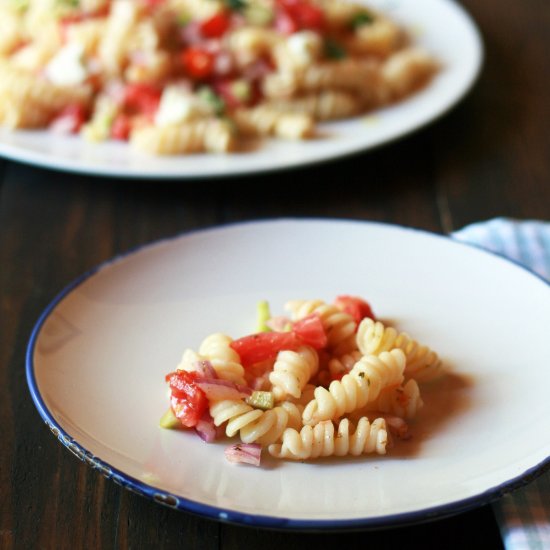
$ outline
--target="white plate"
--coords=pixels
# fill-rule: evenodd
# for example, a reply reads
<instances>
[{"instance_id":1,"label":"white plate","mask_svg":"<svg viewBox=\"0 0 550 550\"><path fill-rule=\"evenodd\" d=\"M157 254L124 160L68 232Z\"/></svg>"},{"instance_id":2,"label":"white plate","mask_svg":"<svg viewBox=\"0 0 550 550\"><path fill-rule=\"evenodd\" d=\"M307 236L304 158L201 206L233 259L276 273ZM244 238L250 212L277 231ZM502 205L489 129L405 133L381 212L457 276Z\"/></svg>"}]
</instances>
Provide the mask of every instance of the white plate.
<instances>
[{"instance_id":1,"label":"white plate","mask_svg":"<svg viewBox=\"0 0 550 550\"><path fill-rule=\"evenodd\" d=\"M548 341L550 322L550 288L542 279L500 257L431 233L382 224L331 220L277 220L233 225L192 233L148 246L106 264L80 278L61 293L45 311L34 330L28 349L27 375L33 399L43 418L65 446L114 481L160 502L217 519L252 525L288 528L378 527L419 521L454 513L485 503L528 480L550 457ZM256 301L268 299L275 313L282 312L282 304L290 298L319 298L330 300L342 293L361 295L370 300L378 316L389 320L438 351L453 373L424 391L426 406L412 427L413 438L396 446L387 456L294 463L266 458L262 468L230 464L224 459L224 443L205 444L192 432L160 430L157 423L167 405L164 375L175 368L185 347L196 349L204 337L219 330L237 338L254 330Z\"/></svg>"},{"instance_id":2,"label":"white plate","mask_svg":"<svg viewBox=\"0 0 550 550\"><path fill-rule=\"evenodd\" d=\"M88 144L76 137L57 136L43 131L20 131L10 133L0 129L0 155L16 160L56 169L100 175L140 178L194 178L226 176L260 172L300 166L336 158L377 146L404 135L432 121L450 108L469 90L479 71L482 55L481 40L474 23L459 5L450 0L373 0L369 5L377 6L413 30L418 40L442 62L444 68L431 85L420 93L396 106L381 110L367 117L321 125L322 139L299 143L268 140L256 151L229 155L192 155L174 158L145 156L120 143Z\"/></svg>"}]
</instances>

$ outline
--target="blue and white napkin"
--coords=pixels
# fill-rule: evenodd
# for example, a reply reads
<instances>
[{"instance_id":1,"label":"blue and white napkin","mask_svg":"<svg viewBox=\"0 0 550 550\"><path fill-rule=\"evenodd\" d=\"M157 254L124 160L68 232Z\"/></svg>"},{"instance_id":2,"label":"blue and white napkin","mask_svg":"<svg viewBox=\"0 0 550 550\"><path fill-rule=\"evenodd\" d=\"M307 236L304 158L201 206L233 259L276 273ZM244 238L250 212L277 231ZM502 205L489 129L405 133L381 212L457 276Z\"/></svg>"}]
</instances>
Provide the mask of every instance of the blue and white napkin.
<instances>
[{"instance_id":1,"label":"blue and white napkin","mask_svg":"<svg viewBox=\"0 0 550 550\"><path fill-rule=\"evenodd\" d=\"M485 222L475 223L451 234L455 239L477 245L507 257L523 265L550 281L550 223L533 220L522 221L503 218L498 218ZM525 487L505 496L492 505L500 530L504 545L506 550L550 550L550 472L546 472Z\"/></svg>"}]
</instances>

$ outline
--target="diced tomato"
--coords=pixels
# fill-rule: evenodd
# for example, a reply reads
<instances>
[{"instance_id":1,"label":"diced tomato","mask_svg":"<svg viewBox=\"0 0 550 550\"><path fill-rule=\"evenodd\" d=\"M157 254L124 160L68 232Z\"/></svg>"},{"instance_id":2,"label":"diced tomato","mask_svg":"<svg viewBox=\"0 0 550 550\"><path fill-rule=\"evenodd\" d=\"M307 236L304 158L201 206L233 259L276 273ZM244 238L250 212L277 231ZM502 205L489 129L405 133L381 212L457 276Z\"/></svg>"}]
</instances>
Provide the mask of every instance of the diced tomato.
<instances>
[{"instance_id":1,"label":"diced tomato","mask_svg":"<svg viewBox=\"0 0 550 550\"><path fill-rule=\"evenodd\" d=\"M331 382L335 380L340 381L343 377L345 374L344 372L341 372L337 373L332 373L330 376L330 380Z\"/></svg>"},{"instance_id":2,"label":"diced tomato","mask_svg":"<svg viewBox=\"0 0 550 550\"><path fill-rule=\"evenodd\" d=\"M52 130L62 133L77 133L87 118L87 110L83 105L77 103L68 105L55 117L50 126Z\"/></svg>"},{"instance_id":3,"label":"diced tomato","mask_svg":"<svg viewBox=\"0 0 550 550\"><path fill-rule=\"evenodd\" d=\"M233 341L229 346L238 353L244 368L263 361L275 358L278 352L282 350L295 350L300 346L301 342L299 338L292 332L263 332L249 335Z\"/></svg>"},{"instance_id":4,"label":"diced tomato","mask_svg":"<svg viewBox=\"0 0 550 550\"><path fill-rule=\"evenodd\" d=\"M306 29L320 31L324 29L325 25L325 16L322 9L307 0L278 0L277 5L278 9L276 14L275 25L278 30L285 34L291 34L300 30Z\"/></svg>"},{"instance_id":5,"label":"diced tomato","mask_svg":"<svg viewBox=\"0 0 550 550\"><path fill-rule=\"evenodd\" d=\"M281 9L288 12L292 10L297 5L306 0L276 0L276 4L277 8Z\"/></svg>"},{"instance_id":6,"label":"diced tomato","mask_svg":"<svg viewBox=\"0 0 550 550\"><path fill-rule=\"evenodd\" d=\"M318 315L312 314L298 321L293 324L292 331L303 343L312 347L315 349L321 349L327 346L327 336L321 320Z\"/></svg>"},{"instance_id":7,"label":"diced tomato","mask_svg":"<svg viewBox=\"0 0 550 550\"><path fill-rule=\"evenodd\" d=\"M200 31L203 37L208 38L219 38L223 36L230 26L231 22L230 15L226 12L222 11L215 14L209 18L201 22L200 27Z\"/></svg>"},{"instance_id":8,"label":"diced tomato","mask_svg":"<svg viewBox=\"0 0 550 550\"><path fill-rule=\"evenodd\" d=\"M118 140L127 141L129 137L132 126L131 118L127 115L123 113L119 113L115 118L111 127L111 137Z\"/></svg>"},{"instance_id":9,"label":"diced tomato","mask_svg":"<svg viewBox=\"0 0 550 550\"><path fill-rule=\"evenodd\" d=\"M213 74L215 66L215 55L205 49L198 46L190 46L185 48L181 55L181 62L187 74L191 77L197 79L205 79Z\"/></svg>"},{"instance_id":10,"label":"diced tomato","mask_svg":"<svg viewBox=\"0 0 550 550\"><path fill-rule=\"evenodd\" d=\"M170 402L174 414L181 422L186 427L195 427L208 407L208 401L204 393L194 382L199 375L195 372L190 372L179 370L166 376L171 390Z\"/></svg>"},{"instance_id":11,"label":"diced tomato","mask_svg":"<svg viewBox=\"0 0 550 550\"><path fill-rule=\"evenodd\" d=\"M324 12L318 7L307 2L301 2L293 9L293 16L301 29L320 30L324 28L325 23Z\"/></svg>"},{"instance_id":12,"label":"diced tomato","mask_svg":"<svg viewBox=\"0 0 550 550\"><path fill-rule=\"evenodd\" d=\"M255 364L275 358L281 350L295 350L302 345L308 345L319 351L327 345L327 336L321 321L315 313L305 318L294 323L290 332L264 332L252 334L233 341L230 345L238 354L244 367L248 367Z\"/></svg>"},{"instance_id":13,"label":"diced tomato","mask_svg":"<svg viewBox=\"0 0 550 550\"><path fill-rule=\"evenodd\" d=\"M146 7L152 10L164 4L166 0L143 0Z\"/></svg>"},{"instance_id":14,"label":"diced tomato","mask_svg":"<svg viewBox=\"0 0 550 550\"><path fill-rule=\"evenodd\" d=\"M123 106L127 109L139 114L152 115L157 111L160 101L161 91L157 88L148 84L130 84L125 87L123 95Z\"/></svg>"},{"instance_id":15,"label":"diced tomato","mask_svg":"<svg viewBox=\"0 0 550 550\"><path fill-rule=\"evenodd\" d=\"M346 295L342 295L337 297L334 303L335 306L352 316L358 325L364 317L367 317L376 320L370 304L360 297Z\"/></svg>"}]
</instances>

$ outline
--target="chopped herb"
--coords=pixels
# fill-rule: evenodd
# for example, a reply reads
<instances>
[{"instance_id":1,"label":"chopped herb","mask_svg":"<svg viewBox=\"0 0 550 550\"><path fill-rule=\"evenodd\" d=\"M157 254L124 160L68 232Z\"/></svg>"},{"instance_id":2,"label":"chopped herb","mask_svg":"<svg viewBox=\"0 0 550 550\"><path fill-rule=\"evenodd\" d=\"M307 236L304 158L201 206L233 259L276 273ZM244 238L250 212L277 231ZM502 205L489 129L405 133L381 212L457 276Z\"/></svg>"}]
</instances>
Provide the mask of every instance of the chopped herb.
<instances>
[{"instance_id":1,"label":"chopped herb","mask_svg":"<svg viewBox=\"0 0 550 550\"><path fill-rule=\"evenodd\" d=\"M80 3L80 0L57 0L57 4L63 6L63 5L71 7L78 7Z\"/></svg>"},{"instance_id":2,"label":"chopped herb","mask_svg":"<svg viewBox=\"0 0 550 550\"><path fill-rule=\"evenodd\" d=\"M354 29L356 29L362 26L372 24L374 21L374 17L370 13L362 11L358 13L353 16L350 22L350 26Z\"/></svg>"},{"instance_id":3,"label":"chopped herb","mask_svg":"<svg viewBox=\"0 0 550 550\"><path fill-rule=\"evenodd\" d=\"M202 86L197 90L197 94L201 99L209 104L213 109L216 115L221 115L225 110L225 103L221 97L209 86Z\"/></svg>"},{"instance_id":4,"label":"chopped herb","mask_svg":"<svg viewBox=\"0 0 550 550\"><path fill-rule=\"evenodd\" d=\"M341 59L346 57L346 52L344 48L338 43L331 40L326 40L324 44L324 48L326 57L333 59Z\"/></svg>"},{"instance_id":5,"label":"chopped herb","mask_svg":"<svg viewBox=\"0 0 550 550\"><path fill-rule=\"evenodd\" d=\"M243 0L224 0L225 5L231 10L234 11L241 11L246 7L247 3Z\"/></svg>"}]
</instances>

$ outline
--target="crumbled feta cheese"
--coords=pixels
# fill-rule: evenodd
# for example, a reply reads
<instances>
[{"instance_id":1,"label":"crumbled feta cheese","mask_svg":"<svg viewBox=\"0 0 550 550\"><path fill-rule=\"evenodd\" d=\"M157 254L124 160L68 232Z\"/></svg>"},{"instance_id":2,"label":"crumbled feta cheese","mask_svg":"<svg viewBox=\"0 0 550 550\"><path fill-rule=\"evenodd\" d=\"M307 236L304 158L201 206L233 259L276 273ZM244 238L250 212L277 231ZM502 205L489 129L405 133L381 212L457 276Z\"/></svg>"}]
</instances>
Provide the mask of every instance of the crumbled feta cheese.
<instances>
[{"instance_id":1,"label":"crumbled feta cheese","mask_svg":"<svg viewBox=\"0 0 550 550\"><path fill-rule=\"evenodd\" d=\"M53 57L45 68L45 72L48 79L55 84L61 86L68 86L81 84L88 77L88 72L84 62L84 48L82 44L74 42L66 45Z\"/></svg>"},{"instance_id":2,"label":"crumbled feta cheese","mask_svg":"<svg viewBox=\"0 0 550 550\"><path fill-rule=\"evenodd\" d=\"M214 113L212 107L206 102L182 87L174 86L169 86L164 89L162 94L158 110L155 117L155 123L159 126L163 126L185 122L191 120L210 116Z\"/></svg>"},{"instance_id":3,"label":"crumbled feta cheese","mask_svg":"<svg viewBox=\"0 0 550 550\"><path fill-rule=\"evenodd\" d=\"M303 65L308 65L315 62L318 57L321 50L322 44L320 36L315 32L306 30L292 34L287 40L287 44L288 50L296 64Z\"/></svg>"},{"instance_id":4,"label":"crumbled feta cheese","mask_svg":"<svg viewBox=\"0 0 550 550\"><path fill-rule=\"evenodd\" d=\"M126 25L134 21L137 16L138 8L132 0L116 0L112 3L111 12L112 21L116 21L117 25L121 25L122 24Z\"/></svg>"}]
</instances>

